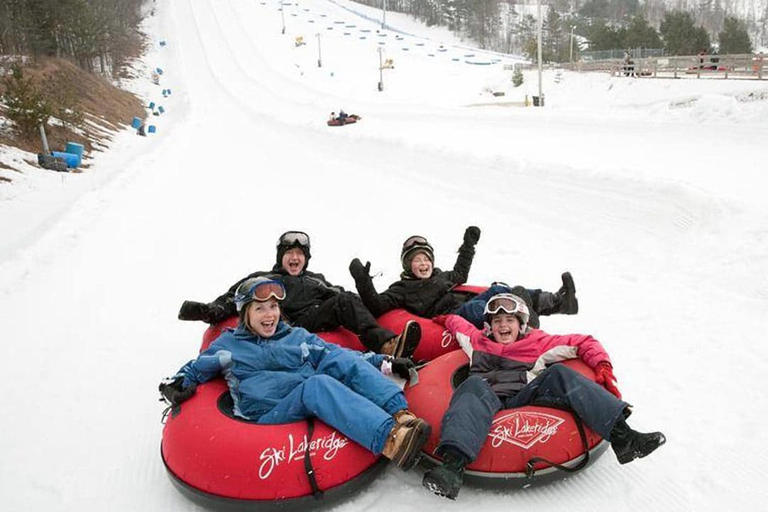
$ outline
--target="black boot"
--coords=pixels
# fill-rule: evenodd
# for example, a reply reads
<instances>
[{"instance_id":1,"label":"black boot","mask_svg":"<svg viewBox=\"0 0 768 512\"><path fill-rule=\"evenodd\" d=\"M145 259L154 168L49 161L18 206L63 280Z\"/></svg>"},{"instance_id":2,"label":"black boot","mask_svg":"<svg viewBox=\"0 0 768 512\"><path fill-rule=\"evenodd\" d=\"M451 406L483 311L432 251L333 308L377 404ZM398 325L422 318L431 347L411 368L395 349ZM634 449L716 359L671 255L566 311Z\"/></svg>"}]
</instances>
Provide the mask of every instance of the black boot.
<instances>
[{"instance_id":1,"label":"black boot","mask_svg":"<svg viewBox=\"0 0 768 512\"><path fill-rule=\"evenodd\" d=\"M573 315L578 313L578 301L575 295L576 293L574 282L570 272L566 272L561 275L561 277L563 284L556 294L558 305L557 313L569 315Z\"/></svg>"},{"instance_id":2,"label":"black boot","mask_svg":"<svg viewBox=\"0 0 768 512\"><path fill-rule=\"evenodd\" d=\"M620 464L625 464L637 458L645 457L651 453L666 442L665 436L660 432L646 433L642 433L632 430L622 418L615 425L611 432L611 446L617 457Z\"/></svg>"},{"instance_id":3,"label":"black boot","mask_svg":"<svg viewBox=\"0 0 768 512\"><path fill-rule=\"evenodd\" d=\"M178 319L183 320L194 321L203 320L208 312L208 305L203 303L192 301L184 301L178 313Z\"/></svg>"},{"instance_id":4,"label":"black boot","mask_svg":"<svg viewBox=\"0 0 768 512\"><path fill-rule=\"evenodd\" d=\"M459 492L463 482L463 473L468 461L464 455L448 447L444 452L443 457L443 464L427 471L424 475L422 485L435 494L455 500Z\"/></svg>"}]
</instances>

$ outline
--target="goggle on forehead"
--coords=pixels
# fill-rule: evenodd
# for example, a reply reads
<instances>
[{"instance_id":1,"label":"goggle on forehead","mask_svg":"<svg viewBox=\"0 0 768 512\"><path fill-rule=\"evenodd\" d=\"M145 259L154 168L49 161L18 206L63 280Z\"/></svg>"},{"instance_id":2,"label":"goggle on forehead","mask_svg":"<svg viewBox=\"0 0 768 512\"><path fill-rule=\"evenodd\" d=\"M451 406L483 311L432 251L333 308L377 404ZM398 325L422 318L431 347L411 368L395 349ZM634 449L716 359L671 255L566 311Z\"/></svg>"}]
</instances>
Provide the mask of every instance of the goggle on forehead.
<instances>
[{"instance_id":1,"label":"goggle on forehead","mask_svg":"<svg viewBox=\"0 0 768 512\"><path fill-rule=\"evenodd\" d=\"M485 306L485 314L489 314L493 315L498 313L500 310L508 314L513 314L526 311L527 307L523 301L511 295L508 296L500 297L492 300Z\"/></svg>"},{"instance_id":2,"label":"goggle on forehead","mask_svg":"<svg viewBox=\"0 0 768 512\"><path fill-rule=\"evenodd\" d=\"M418 236L411 236L404 242L403 246L403 250L408 249L417 245L429 245L427 240L425 237L416 235Z\"/></svg>"},{"instance_id":3,"label":"goggle on forehead","mask_svg":"<svg viewBox=\"0 0 768 512\"><path fill-rule=\"evenodd\" d=\"M248 298L252 298L257 301L262 302L269 300L270 298L274 298L280 301L284 300L286 296L286 291L282 284L276 281L270 280L254 283L251 287L244 291L241 297L237 297L236 301L241 302Z\"/></svg>"},{"instance_id":4,"label":"goggle on forehead","mask_svg":"<svg viewBox=\"0 0 768 512\"><path fill-rule=\"evenodd\" d=\"M291 246L297 244L303 247L310 247L310 242L309 237L306 233L298 231L290 231L285 233L280 237L279 241L279 245Z\"/></svg>"}]
</instances>

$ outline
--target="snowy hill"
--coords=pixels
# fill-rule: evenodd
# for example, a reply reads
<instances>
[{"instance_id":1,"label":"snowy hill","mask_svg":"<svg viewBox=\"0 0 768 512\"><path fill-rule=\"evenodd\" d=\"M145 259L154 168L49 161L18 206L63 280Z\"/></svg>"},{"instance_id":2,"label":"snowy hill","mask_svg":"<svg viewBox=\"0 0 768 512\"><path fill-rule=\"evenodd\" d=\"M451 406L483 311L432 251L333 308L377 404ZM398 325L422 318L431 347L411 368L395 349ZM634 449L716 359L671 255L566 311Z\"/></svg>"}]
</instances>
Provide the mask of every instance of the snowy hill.
<instances>
[{"instance_id":1,"label":"snowy hill","mask_svg":"<svg viewBox=\"0 0 768 512\"><path fill-rule=\"evenodd\" d=\"M629 79L596 74L544 73L545 109L518 106L537 92L536 73L526 74L522 88L512 88L508 66L517 59L467 48L447 35L388 12L389 30L381 31L376 12L346 1L306 0L285 7L285 35L277 0L157 0L157 15L146 22L154 44L143 65L165 69L160 85L136 84L149 101L161 101L167 112L156 119L157 135L142 139L127 131L82 175L57 175L29 169L22 187L0 189L0 321L6 365L4 398L0 403L0 495L7 511L195 511L169 483L159 455L162 404L157 402L157 383L197 353L204 325L175 320L182 299L211 300L244 274L273 265L275 239L286 229L304 229L313 237L311 268L350 290L355 288L346 268L353 257L371 261L379 291L398 277L400 244L409 234L422 233L434 244L437 267L451 268L465 226L475 224L483 229L469 281L478 285L497 280L556 290L562 270L574 273L581 308L578 315L544 318L541 326L552 333L583 332L597 336L611 354L622 393L636 408L631 422L638 430L663 430L669 443L650 457L621 467L610 452L581 474L549 486L510 493L464 488L456 503L438 498L422 489L420 475L390 468L356 499L340 505L337 510L482 510L758 511L768 498L760 465L768 455L768 438L760 410L762 388L768 384L765 311L768 306L768 210L764 199L768 130L768 81ZM340 108L364 116L360 123L342 128L326 127L327 114ZM378 91L380 49L394 67L383 71L384 91Z\"/></svg>"}]
</instances>

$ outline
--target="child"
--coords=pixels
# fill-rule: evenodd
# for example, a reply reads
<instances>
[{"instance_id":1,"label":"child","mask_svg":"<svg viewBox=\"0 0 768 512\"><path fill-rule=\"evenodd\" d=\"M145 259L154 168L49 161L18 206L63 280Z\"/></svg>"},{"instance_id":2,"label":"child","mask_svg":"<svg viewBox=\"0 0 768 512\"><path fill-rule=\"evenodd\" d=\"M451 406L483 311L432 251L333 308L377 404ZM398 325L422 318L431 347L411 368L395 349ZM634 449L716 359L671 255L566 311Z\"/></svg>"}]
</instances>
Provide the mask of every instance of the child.
<instances>
[{"instance_id":1,"label":"child","mask_svg":"<svg viewBox=\"0 0 768 512\"><path fill-rule=\"evenodd\" d=\"M362 301L375 317L397 308L403 308L416 315L427 318L448 313L458 314L481 329L483 324L483 309L488 298L499 293L512 292L512 288L502 283L495 283L486 291L463 304L450 292L455 286L466 282L475 252L475 247L480 237L480 228L471 225L466 230L456 263L452 271L444 271L434 266L434 250L423 236L411 236L404 242L401 253L402 277L381 294L377 293L369 276L370 262L363 266L360 260L356 258L350 263L350 270ZM526 290L521 287L515 287L513 292L523 296L535 312L531 320L531 326L538 327L538 315L565 314L577 314L578 302L575 296L575 287L570 272L562 274L563 285L556 294L540 290Z\"/></svg>"},{"instance_id":2,"label":"child","mask_svg":"<svg viewBox=\"0 0 768 512\"><path fill-rule=\"evenodd\" d=\"M589 335L552 335L528 327L529 309L521 298L511 294L500 294L491 298L485 307L485 331L481 332L463 318L454 315L438 316L432 320L444 325L459 340L471 361L469 378L456 389L442 421L441 439L436 451L443 459L443 464L426 472L423 479L423 486L439 495L455 500L462 485L465 466L475 460L488 434L494 416L499 410L525 406L535 401L537 405L549 403L569 407L583 423L610 443L621 465L646 456L665 443L665 436L659 432L644 434L632 430L625 421L631 406L622 400L616 385L609 357L599 342ZM596 373L596 383L565 366L555 364L544 369L544 365L576 357L582 359Z\"/></svg>"}]
</instances>

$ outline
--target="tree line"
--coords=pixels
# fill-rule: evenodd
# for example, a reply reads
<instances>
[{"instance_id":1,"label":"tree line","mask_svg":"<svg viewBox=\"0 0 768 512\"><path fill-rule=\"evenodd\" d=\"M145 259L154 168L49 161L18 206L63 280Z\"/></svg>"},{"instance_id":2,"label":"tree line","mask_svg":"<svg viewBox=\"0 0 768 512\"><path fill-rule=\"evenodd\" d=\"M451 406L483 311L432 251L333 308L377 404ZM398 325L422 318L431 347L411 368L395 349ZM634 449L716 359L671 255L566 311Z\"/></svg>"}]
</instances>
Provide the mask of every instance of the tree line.
<instances>
[{"instance_id":1,"label":"tree line","mask_svg":"<svg viewBox=\"0 0 768 512\"><path fill-rule=\"evenodd\" d=\"M141 18L141 5L144 0L0 0L0 55L67 58L87 71L111 74L133 52L139 42L136 28Z\"/></svg>"},{"instance_id":2,"label":"tree line","mask_svg":"<svg viewBox=\"0 0 768 512\"><path fill-rule=\"evenodd\" d=\"M638 0L545 0L542 9L542 51L544 60L550 62L565 62L578 57L579 41L587 41L590 50L650 48L664 49L666 55L687 55L713 51L716 42L719 53L752 53L750 31L757 37L765 37L768 8L761 26L756 20L743 20L728 15L719 0L705 1L693 12L678 9L669 11L663 0L647 0L641 4ZM512 4L510 0L386 0L387 10L407 13L425 22L428 26L437 25L447 27L460 37L474 40L481 48L505 53L522 54L534 59L537 51L537 21L534 15L536 6ZM357 2L382 9L384 0L356 0Z\"/></svg>"}]
</instances>

